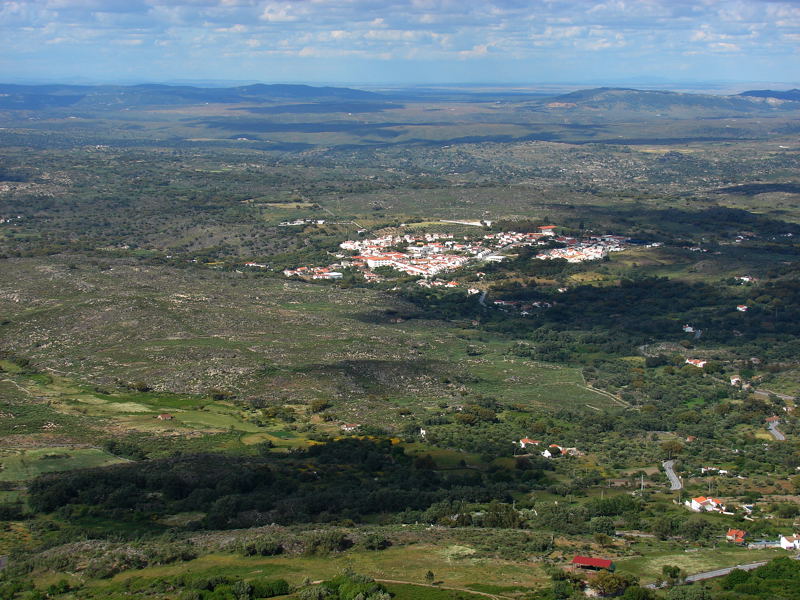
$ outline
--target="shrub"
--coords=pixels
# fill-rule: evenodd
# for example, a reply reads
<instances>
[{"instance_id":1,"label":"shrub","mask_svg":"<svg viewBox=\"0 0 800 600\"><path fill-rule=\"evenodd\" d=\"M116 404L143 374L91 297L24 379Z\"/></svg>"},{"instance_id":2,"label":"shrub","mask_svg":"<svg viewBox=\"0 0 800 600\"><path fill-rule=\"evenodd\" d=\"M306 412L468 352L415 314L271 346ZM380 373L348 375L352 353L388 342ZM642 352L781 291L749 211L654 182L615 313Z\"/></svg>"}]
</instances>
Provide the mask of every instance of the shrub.
<instances>
[{"instance_id":1,"label":"shrub","mask_svg":"<svg viewBox=\"0 0 800 600\"><path fill-rule=\"evenodd\" d=\"M344 551L353 545L353 542L348 538L344 532L333 530L321 531L311 533L306 540L305 553L311 555L323 555L335 552Z\"/></svg>"},{"instance_id":2,"label":"shrub","mask_svg":"<svg viewBox=\"0 0 800 600\"><path fill-rule=\"evenodd\" d=\"M237 548L238 552L245 556L274 556L282 553L284 549L281 543L271 535L265 535L239 543Z\"/></svg>"},{"instance_id":3,"label":"shrub","mask_svg":"<svg viewBox=\"0 0 800 600\"><path fill-rule=\"evenodd\" d=\"M373 550L382 550L391 546L391 541L377 533L368 534L363 540L362 544L366 549Z\"/></svg>"},{"instance_id":4,"label":"shrub","mask_svg":"<svg viewBox=\"0 0 800 600\"><path fill-rule=\"evenodd\" d=\"M290 591L290 586L285 580L281 579L269 580L263 579L261 580L255 580L251 582L253 595L256 598L268 598L276 596L287 595Z\"/></svg>"}]
</instances>

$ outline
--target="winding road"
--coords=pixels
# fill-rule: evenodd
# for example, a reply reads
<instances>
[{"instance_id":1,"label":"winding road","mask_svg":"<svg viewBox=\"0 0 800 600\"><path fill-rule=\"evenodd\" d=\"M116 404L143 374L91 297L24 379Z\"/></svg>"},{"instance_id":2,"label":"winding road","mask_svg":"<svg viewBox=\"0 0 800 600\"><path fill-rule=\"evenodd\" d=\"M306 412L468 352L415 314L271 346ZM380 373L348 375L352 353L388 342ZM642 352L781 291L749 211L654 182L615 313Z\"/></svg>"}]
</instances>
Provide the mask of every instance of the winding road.
<instances>
[{"instance_id":1,"label":"winding road","mask_svg":"<svg viewBox=\"0 0 800 600\"><path fill-rule=\"evenodd\" d=\"M786 439L785 435L777 429L777 422L770 422L768 425L768 429L773 436L777 441L785 441Z\"/></svg>"},{"instance_id":2,"label":"winding road","mask_svg":"<svg viewBox=\"0 0 800 600\"><path fill-rule=\"evenodd\" d=\"M680 479L677 475L674 470L674 460L668 460L661 463L671 484L670 490L673 491L679 490L683 488L683 485Z\"/></svg>"}]
</instances>

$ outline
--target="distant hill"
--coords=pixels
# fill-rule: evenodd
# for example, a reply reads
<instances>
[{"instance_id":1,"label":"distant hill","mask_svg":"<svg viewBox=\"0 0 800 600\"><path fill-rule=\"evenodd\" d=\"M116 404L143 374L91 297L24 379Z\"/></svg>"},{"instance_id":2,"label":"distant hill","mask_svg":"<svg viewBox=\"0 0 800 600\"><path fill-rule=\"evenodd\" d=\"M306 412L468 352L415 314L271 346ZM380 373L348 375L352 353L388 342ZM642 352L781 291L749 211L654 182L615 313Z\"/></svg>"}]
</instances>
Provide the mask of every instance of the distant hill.
<instances>
[{"instance_id":1,"label":"distant hill","mask_svg":"<svg viewBox=\"0 0 800 600\"><path fill-rule=\"evenodd\" d=\"M794 89L782 91L770 90L753 90L742 92L740 96L760 98L772 98L781 100L800 101L800 89Z\"/></svg>"},{"instance_id":2,"label":"distant hill","mask_svg":"<svg viewBox=\"0 0 800 600\"><path fill-rule=\"evenodd\" d=\"M674 115L678 112L684 112L699 116L721 116L732 114L752 113L775 108L758 99L740 96L726 96L629 89L625 88L595 88L568 93L549 99L545 106L552 109L559 108L579 108L613 112L656 112Z\"/></svg>"},{"instance_id":3,"label":"distant hill","mask_svg":"<svg viewBox=\"0 0 800 600\"><path fill-rule=\"evenodd\" d=\"M0 109L37 110L70 107L90 108L133 107L153 105L186 105L204 103L245 103L293 100L310 102L331 100L354 102L384 99L380 94L350 88L318 87L303 85L259 84L227 88L209 88L152 84L128 86L32 85L0 84Z\"/></svg>"}]
</instances>

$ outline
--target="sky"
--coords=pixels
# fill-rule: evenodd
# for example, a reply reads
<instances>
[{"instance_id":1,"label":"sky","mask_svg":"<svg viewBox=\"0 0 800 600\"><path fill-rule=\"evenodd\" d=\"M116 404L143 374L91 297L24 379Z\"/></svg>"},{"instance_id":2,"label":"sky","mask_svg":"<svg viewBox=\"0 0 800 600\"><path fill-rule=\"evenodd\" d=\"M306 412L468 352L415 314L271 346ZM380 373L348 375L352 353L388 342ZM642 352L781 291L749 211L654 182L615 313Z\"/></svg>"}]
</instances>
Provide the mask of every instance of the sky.
<instances>
[{"instance_id":1,"label":"sky","mask_svg":"<svg viewBox=\"0 0 800 600\"><path fill-rule=\"evenodd\" d=\"M667 82L800 82L800 0L504 0L0 0L0 82L129 82L222 81L383 85L430 85L460 83L497 84Z\"/></svg>"}]
</instances>

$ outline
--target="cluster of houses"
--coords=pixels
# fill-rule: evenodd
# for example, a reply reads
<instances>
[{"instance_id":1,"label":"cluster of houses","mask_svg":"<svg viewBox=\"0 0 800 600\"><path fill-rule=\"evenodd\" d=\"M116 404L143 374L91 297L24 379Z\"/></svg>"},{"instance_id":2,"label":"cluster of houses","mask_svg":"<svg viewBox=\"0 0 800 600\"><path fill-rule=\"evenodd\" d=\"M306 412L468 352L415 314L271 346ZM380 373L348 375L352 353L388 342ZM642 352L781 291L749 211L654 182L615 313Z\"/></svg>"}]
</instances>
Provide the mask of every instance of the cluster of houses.
<instances>
[{"instance_id":1,"label":"cluster of houses","mask_svg":"<svg viewBox=\"0 0 800 600\"><path fill-rule=\"evenodd\" d=\"M421 280L417 282L420 286L428 288L440 287L453 288L460 286L459 282L455 281L446 281L437 279L435 280ZM471 294L475 293L479 293L479 290L471 288L467 292Z\"/></svg>"},{"instance_id":2,"label":"cluster of houses","mask_svg":"<svg viewBox=\"0 0 800 600\"><path fill-rule=\"evenodd\" d=\"M317 225L323 225L327 222L323 219L319 219L308 218L304 219L298 219L291 221L284 221L278 224L282 227L294 226Z\"/></svg>"},{"instance_id":3,"label":"cluster of houses","mask_svg":"<svg viewBox=\"0 0 800 600\"><path fill-rule=\"evenodd\" d=\"M551 444L539 453L544 457L550 459L565 456L584 456L583 452L576 448L563 447L556 444ZM521 449L537 449L543 443L539 440L535 440L525 437L516 442Z\"/></svg>"},{"instance_id":4,"label":"cluster of houses","mask_svg":"<svg viewBox=\"0 0 800 600\"><path fill-rule=\"evenodd\" d=\"M538 254L536 258L544 260L557 259L564 259L571 263L577 263L605 258L611 252L617 252L625 250L629 238L621 236L609 235L593 236L584 240L568 237L557 237L556 241L563 243L567 247L546 250Z\"/></svg>"},{"instance_id":5,"label":"cluster of houses","mask_svg":"<svg viewBox=\"0 0 800 600\"><path fill-rule=\"evenodd\" d=\"M13 223L11 222L22 220L22 215L18 215L14 217L0 217L0 224Z\"/></svg>"},{"instance_id":6,"label":"cluster of houses","mask_svg":"<svg viewBox=\"0 0 800 600\"><path fill-rule=\"evenodd\" d=\"M768 547L780 547L785 550L800 550L800 534L795 534L791 535L780 535L778 540L774 542L768 541L757 542L750 544L750 547L755 547L759 548ZM725 535L728 542L740 545L746 545L747 532L745 530L730 528Z\"/></svg>"},{"instance_id":7,"label":"cluster of houses","mask_svg":"<svg viewBox=\"0 0 800 600\"><path fill-rule=\"evenodd\" d=\"M744 380L740 375L732 375L730 378L730 385L736 387L742 388L744 390L752 389L752 385ZM685 361L686 364L703 369L708 363L708 361L704 359L699 359L687 358ZM694 329L684 325L684 331L687 331L687 327L694 331Z\"/></svg>"},{"instance_id":8,"label":"cluster of houses","mask_svg":"<svg viewBox=\"0 0 800 600\"><path fill-rule=\"evenodd\" d=\"M477 238L464 237L456 238L453 234L439 233L392 235L368 239L346 240L339 245L342 250L353 252L354 256L336 255L340 262L326 267L304 267L284 270L287 277L297 276L314 279L337 279L342 268L355 267L369 280L380 279L370 270L380 267L388 267L407 274L428 279L442 273L454 270L476 260L499 262L505 259L503 252L516 247L543 245L552 240L562 243L566 247L544 250L535 256L541 260L561 258L573 263L602 259L610 253L624 250L630 240L626 237L613 235L594 236L582 239L556 235L556 226L547 225L534 232L509 232L489 233ZM280 224L285 226L324 223L320 220L306 219Z\"/></svg>"},{"instance_id":9,"label":"cluster of houses","mask_svg":"<svg viewBox=\"0 0 800 600\"><path fill-rule=\"evenodd\" d=\"M726 515L733 515L732 509L728 509L721 499L710 497L701 496L685 501L685 505L693 511L698 512L715 512ZM787 550L800 550L800 534L781 535L776 542L763 541L750 544L750 547L780 547ZM744 545L747 532L741 529L731 528L726 532L726 541ZM754 505L743 504L738 507L744 511L744 520L753 521L752 514L755 509ZM707 468L715 471L723 472L715 468Z\"/></svg>"},{"instance_id":10,"label":"cluster of houses","mask_svg":"<svg viewBox=\"0 0 800 600\"><path fill-rule=\"evenodd\" d=\"M518 310L522 316L529 315L533 309L542 308L548 308L552 307L552 303L545 301L523 301L501 300L493 300L493 305L501 310L506 311L510 309Z\"/></svg>"},{"instance_id":11,"label":"cluster of houses","mask_svg":"<svg viewBox=\"0 0 800 600\"><path fill-rule=\"evenodd\" d=\"M285 269L283 272L286 277L291 277L295 276L307 279L335 280L343 278L343 273L338 269L342 269L347 265L335 264L324 267L309 267L303 266L296 269Z\"/></svg>"},{"instance_id":12,"label":"cluster of houses","mask_svg":"<svg viewBox=\"0 0 800 600\"><path fill-rule=\"evenodd\" d=\"M543 244L554 236L555 226L542 226L539 232L524 233L512 232L489 233L475 240L465 236L458 240L453 234L429 233L422 235L401 235L359 240L347 240L340 244L340 249L356 253L352 256L337 255L340 261L327 267L301 267L283 271L287 277L298 276L310 279L335 279L340 277L340 268L355 267L369 280L376 280L380 278L371 270L380 267L388 267L407 274L429 279L439 274L455 270L475 260L498 262L506 258L498 253L513 247Z\"/></svg>"}]
</instances>

